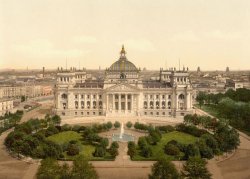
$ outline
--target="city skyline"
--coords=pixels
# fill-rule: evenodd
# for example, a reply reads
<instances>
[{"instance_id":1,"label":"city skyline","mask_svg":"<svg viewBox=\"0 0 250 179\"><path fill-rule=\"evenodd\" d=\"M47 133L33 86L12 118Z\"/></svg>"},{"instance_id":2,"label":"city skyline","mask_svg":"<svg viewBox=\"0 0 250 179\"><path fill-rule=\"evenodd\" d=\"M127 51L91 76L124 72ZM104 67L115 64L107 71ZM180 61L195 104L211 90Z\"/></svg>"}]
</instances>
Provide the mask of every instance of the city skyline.
<instances>
[{"instance_id":1,"label":"city skyline","mask_svg":"<svg viewBox=\"0 0 250 179\"><path fill-rule=\"evenodd\" d=\"M71 2L63 1L45 1L41 3L28 0L21 2L14 0L11 1L1 1L0 29L0 69L39 69L43 66L47 69L54 69L60 66L64 67L67 59L68 66L83 67L90 69L106 68L114 61L118 59L120 49L123 43L127 52L127 58L138 67L156 70L167 67L178 67L180 58L181 68L184 66L195 71L199 65L202 70L225 70L227 66L232 70L250 70L249 32L250 26L249 20L250 16L250 1L204 1L200 0L190 1L158 1L154 3L150 1L90 1L75 1Z\"/></svg>"}]
</instances>

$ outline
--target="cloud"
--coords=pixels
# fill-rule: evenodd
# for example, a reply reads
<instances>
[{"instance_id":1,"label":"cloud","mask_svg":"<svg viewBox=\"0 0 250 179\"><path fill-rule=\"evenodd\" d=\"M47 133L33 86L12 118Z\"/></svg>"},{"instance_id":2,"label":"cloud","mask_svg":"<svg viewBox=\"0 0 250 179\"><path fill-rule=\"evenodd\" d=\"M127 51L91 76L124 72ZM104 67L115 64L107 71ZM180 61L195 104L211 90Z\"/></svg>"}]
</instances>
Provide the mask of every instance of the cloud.
<instances>
[{"instance_id":1,"label":"cloud","mask_svg":"<svg viewBox=\"0 0 250 179\"><path fill-rule=\"evenodd\" d=\"M126 46L132 49L139 51L148 52L152 52L156 50L156 49L152 42L146 39L130 39L125 41L121 44L124 44L125 46L126 48Z\"/></svg>"},{"instance_id":2,"label":"cloud","mask_svg":"<svg viewBox=\"0 0 250 179\"><path fill-rule=\"evenodd\" d=\"M22 44L14 45L13 49L14 47L15 52L19 53L25 56L27 56L31 58L46 58L44 59L51 58L62 58L69 57L74 58L81 57L90 51L85 50L84 52L82 49L73 49L75 48L69 49L62 49L56 48L52 42L46 39L35 39L37 40L33 40L26 44Z\"/></svg>"},{"instance_id":3,"label":"cloud","mask_svg":"<svg viewBox=\"0 0 250 179\"><path fill-rule=\"evenodd\" d=\"M236 40L242 38L242 35L240 33L234 32L223 32L219 30L216 30L212 31L205 35L209 38L212 38L224 40Z\"/></svg>"},{"instance_id":4,"label":"cloud","mask_svg":"<svg viewBox=\"0 0 250 179\"><path fill-rule=\"evenodd\" d=\"M75 36L72 38L72 42L76 43L85 44L94 44L98 42L96 38L92 36L80 35L82 36Z\"/></svg>"},{"instance_id":5,"label":"cloud","mask_svg":"<svg viewBox=\"0 0 250 179\"><path fill-rule=\"evenodd\" d=\"M185 32L178 33L173 35L170 39L170 40L175 41L184 41L193 42L197 42L201 39L192 31L183 31Z\"/></svg>"}]
</instances>

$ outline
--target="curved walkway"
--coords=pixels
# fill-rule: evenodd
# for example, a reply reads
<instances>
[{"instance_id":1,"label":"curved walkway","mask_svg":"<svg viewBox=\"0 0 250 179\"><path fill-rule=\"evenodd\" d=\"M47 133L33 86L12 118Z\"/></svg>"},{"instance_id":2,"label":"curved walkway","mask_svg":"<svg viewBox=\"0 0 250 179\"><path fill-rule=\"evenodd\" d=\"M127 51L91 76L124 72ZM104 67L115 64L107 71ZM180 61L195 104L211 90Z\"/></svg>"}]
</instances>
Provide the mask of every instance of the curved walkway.
<instances>
[{"instance_id":1,"label":"curved walkway","mask_svg":"<svg viewBox=\"0 0 250 179\"><path fill-rule=\"evenodd\" d=\"M4 146L4 141L7 136L13 129L13 128L3 132L0 136L0 178L7 179L31 179L35 178L36 170L37 172L38 164L36 163L31 163L16 159L11 156L10 155L6 149L5 144ZM26 121L30 119L31 118L41 118L45 116L44 112L49 110L51 106L50 104L43 104L43 105L36 108L35 109L25 113L24 114L20 122L21 123Z\"/></svg>"},{"instance_id":2,"label":"curved walkway","mask_svg":"<svg viewBox=\"0 0 250 179\"><path fill-rule=\"evenodd\" d=\"M219 161L215 159L209 161L208 164L208 168L213 175L212 177L216 179L249 179L250 177L250 137L243 133L239 131L240 144L238 148L236 149L235 153L228 158L224 159L221 160L223 161ZM196 113L202 115L207 115L211 117L214 117L204 111L197 108L196 109Z\"/></svg>"}]
</instances>

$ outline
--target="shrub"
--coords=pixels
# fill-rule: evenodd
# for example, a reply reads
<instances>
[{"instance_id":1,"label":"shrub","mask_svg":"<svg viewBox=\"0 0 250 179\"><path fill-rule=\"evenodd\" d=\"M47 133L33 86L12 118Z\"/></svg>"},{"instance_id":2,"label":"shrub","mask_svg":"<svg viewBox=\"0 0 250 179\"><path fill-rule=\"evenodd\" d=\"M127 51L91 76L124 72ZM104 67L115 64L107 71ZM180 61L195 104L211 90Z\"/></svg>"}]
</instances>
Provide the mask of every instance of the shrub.
<instances>
[{"instance_id":1,"label":"shrub","mask_svg":"<svg viewBox=\"0 0 250 179\"><path fill-rule=\"evenodd\" d=\"M119 148L119 146L118 142L115 141L111 143L111 147L118 148Z\"/></svg>"},{"instance_id":2,"label":"shrub","mask_svg":"<svg viewBox=\"0 0 250 179\"><path fill-rule=\"evenodd\" d=\"M109 150L110 153L112 157L115 157L119 154L118 149L119 148L115 148L117 147L111 145L111 146Z\"/></svg>"},{"instance_id":3,"label":"shrub","mask_svg":"<svg viewBox=\"0 0 250 179\"><path fill-rule=\"evenodd\" d=\"M134 128L140 130L148 130L148 126L144 124L142 124L138 122L137 121L134 125Z\"/></svg>"},{"instance_id":4,"label":"shrub","mask_svg":"<svg viewBox=\"0 0 250 179\"><path fill-rule=\"evenodd\" d=\"M82 126L76 125L75 124L72 128L72 131L79 132L81 127Z\"/></svg>"},{"instance_id":5,"label":"shrub","mask_svg":"<svg viewBox=\"0 0 250 179\"><path fill-rule=\"evenodd\" d=\"M178 130L176 131L180 131L186 133L187 133L196 137L200 137L202 135L207 133L207 131L202 129L199 129L195 126L188 126L184 124L179 124L176 129Z\"/></svg>"},{"instance_id":6,"label":"shrub","mask_svg":"<svg viewBox=\"0 0 250 179\"><path fill-rule=\"evenodd\" d=\"M136 153L136 146L134 142L130 141L129 143L128 141L128 151L127 153L132 159L133 157Z\"/></svg>"},{"instance_id":7,"label":"shrub","mask_svg":"<svg viewBox=\"0 0 250 179\"><path fill-rule=\"evenodd\" d=\"M131 128L133 125L129 120L126 124L127 128Z\"/></svg>"},{"instance_id":8,"label":"shrub","mask_svg":"<svg viewBox=\"0 0 250 179\"><path fill-rule=\"evenodd\" d=\"M104 157L106 153L106 149L100 146L97 146L95 149L94 153L92 154L96 157Z\"/></svg>"},{"instance_id":9,"label":"shrub","mask_svg":"<svg viewBox=\"0 0 250 179\"><path fill-rule=\"evenodd\" d=\"M46 137L59 133L59 130L55 127L53 126L48 127L45 131L45 135Z\"/></svg>"},{"instance_id":10,"label":"shrub","mask_svg":"<svg viewBox=\"0 0 250 179\"><path fill-rule=\"evenodd\" d=\"M141 151L142 155L143 156L147 158L151 157L152 155L152 150L150 146L149 145L145 145L147 146L143 147Z\"/></svg>"},{"instance_id":11,"label":"shrub","mask_svg":"<svg viewBox=\"0 0 250 179\"><path fill-rule=\"evenodd\" d=\"M102 147L106 149L106 148L109 144L109 142L107 138L101 138L100 145Z\"/></svg>"},{"instance_id":12,"label":"shrub","mask_svg":"<svg viewBox=\"0 0 250 179\"><path fill-rule=\"evenodd\" d=\"M119 128L120 126L120 122L116 121L115 120L114 126L115 128Z\"/></svg>"},{"instance_id":13,"label":"shrub","mask_svg":"<svg viewBox=\"0 0 250 179\"><path fill-rule=\"evenodd\" d=\"M171 155L176 155L174 156L179 155L180 151L178 147L172 144L167 144L166 146L165 144L164 150L166 154Z\"/></svg>"},{"instance_id":14,"label":"shrub","mask_svg":"<svg viewBox=\"0 0 250 179\"><path fill-rule=\"evenodd\" d=\"M106 123L107 128L110 129L114 126L113 125L110 121Z\"/></svg>"},{"instance_id":15,"label":"shrub","mask_svg":"<svg viewBox=\"0 0 250 179\"><path fill-rule=\"evenodd\" d=\"M63 124L65 125L61 126L61 130L64 131L70 131L71 130L71 126L67 124Z\"/></svg>"},{"instance_id":16,"label":"shrub","mask_svg":"<svg viewBox=\"0 0 250 179\"><path fill-rule=\"evenodd\" d=\"M166 133L174 131L176 129L172 126L169 125L165 126L158 126L155 128L162 132Z\"/></svg>"},{"instance_id":17,"label":"shrub","mask_svg":"<svg viewBox=\"0 0 250 179\"><path fill-rule=\"evenodd\" d=\"M147 141L145 137L139 137L138 142L138 146L141 148L139 149L143 149L146 145L148 145Z\"/></svg>"},{"instance_id":18,"label":"shrub","mask_svg":"<svg viewBox=\"0 0 250 179\"><path fill-rule=\"evenodd\" d=\"M67 155L72 156L80 154L79 153L79 147L75 144L69 144L67 150Z\"/></svg>"}]
</instances>

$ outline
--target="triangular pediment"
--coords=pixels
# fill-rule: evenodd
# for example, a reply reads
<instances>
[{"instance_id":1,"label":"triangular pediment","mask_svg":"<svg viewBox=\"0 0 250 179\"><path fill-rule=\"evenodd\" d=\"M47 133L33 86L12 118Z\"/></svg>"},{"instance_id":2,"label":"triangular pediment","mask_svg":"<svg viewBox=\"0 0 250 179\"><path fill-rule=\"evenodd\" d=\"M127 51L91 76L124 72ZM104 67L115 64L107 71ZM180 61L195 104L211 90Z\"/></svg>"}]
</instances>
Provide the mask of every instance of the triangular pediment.
<instances>
[{"instance_id":1,"label":"triangular pediment","mask_svg":"<svg viewBox=\"0 0 250 179\"><path fill-rule=\"evenodd\" d=\"M130 91L137 92L139 89L138 88L129 84L117 84L115 85L110 87L106 89L106 91L117 92L123 91L124 92L132 92Z\"/></svg>"}]
</instances>

